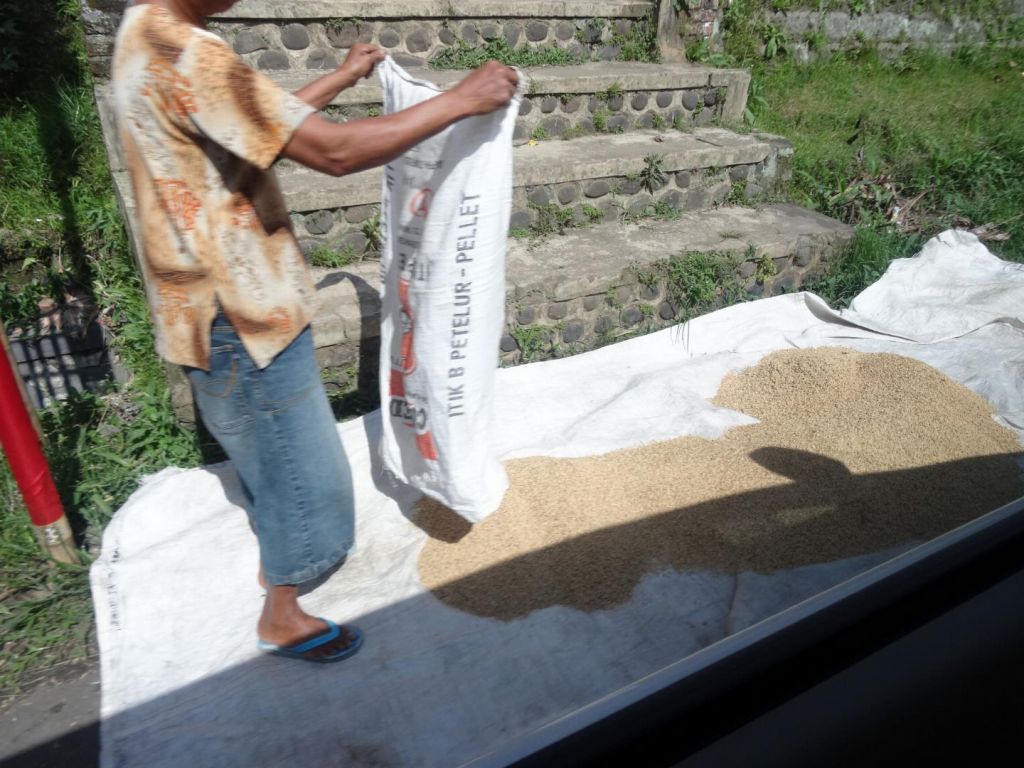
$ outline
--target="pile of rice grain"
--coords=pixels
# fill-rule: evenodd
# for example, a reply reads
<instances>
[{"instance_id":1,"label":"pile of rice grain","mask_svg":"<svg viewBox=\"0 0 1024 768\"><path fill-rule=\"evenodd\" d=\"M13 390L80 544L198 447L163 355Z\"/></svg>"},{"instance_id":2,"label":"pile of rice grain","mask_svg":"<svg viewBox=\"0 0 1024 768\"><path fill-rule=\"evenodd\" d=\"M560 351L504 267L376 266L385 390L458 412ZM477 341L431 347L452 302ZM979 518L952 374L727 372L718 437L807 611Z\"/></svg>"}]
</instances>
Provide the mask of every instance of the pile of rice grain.
<instances>
[{"instance_id":1,"label":"pile of rice grain","mask_svg":"<svg viewBox=\"0 0 1024 768\"><path fill-rule=\"evenodd\" d=\"M507 463L511 486L499 511L472 528L443 506L425 499L415 521L431 535L418 561L421 580L444 602L477 615L511 619L554 604L594 611L625 602L645 573L664 568L768 572L856 556L935 537L1024 494L1017 458L1023 450L1014 433L998 424L987 401L923 363L896 355L860 353L846 348L777 351L753 367L726 377L713 403L754 416L761 423L732 429L719 440L687 437L593 457L574 459L528 458Z\"/></svg>"}]
</instances>

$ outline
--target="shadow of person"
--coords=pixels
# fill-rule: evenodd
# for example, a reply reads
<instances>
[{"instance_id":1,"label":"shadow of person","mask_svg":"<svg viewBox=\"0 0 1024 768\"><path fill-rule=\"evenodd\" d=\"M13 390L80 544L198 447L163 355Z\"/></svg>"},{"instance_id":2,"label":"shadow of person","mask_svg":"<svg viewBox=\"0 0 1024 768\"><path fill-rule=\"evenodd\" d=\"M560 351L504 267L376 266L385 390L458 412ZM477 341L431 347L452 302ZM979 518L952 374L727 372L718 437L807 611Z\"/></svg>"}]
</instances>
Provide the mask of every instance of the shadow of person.
<instances>
[{"instance_id":1,"label":"shadow of person","mask_svg":"<svg viewBox=\"0 0 1024 768\"><path fill-rule=\"evenodd\" d=\"M904 470L853 475L840 461L804 451L765 446L749 453L750 460L791 482L711 499L694 505L660 511L637 520L566 536L556 543L501 560L502 537L517 536L530 519L507 525L497 534L488 534L482 526L472 551L459 552L471 540L453 513L428 503L418 523L434 539L421 556L420 575L438 598L455 609L507 621L556 604L591 611L625 603L644 576L657 570L772 573L910 546L934 538L1019 497L1023 493L1016 458L1011 454L990 455ZM460 557L468 561L450 582L428 573ZM565 498L554 502L554 507L603 503L600 499ZM558 483L550 483L544 491L557 495ZM722 463L715 471L728 472L737 469Z\"/></svg>"}]
</instances>

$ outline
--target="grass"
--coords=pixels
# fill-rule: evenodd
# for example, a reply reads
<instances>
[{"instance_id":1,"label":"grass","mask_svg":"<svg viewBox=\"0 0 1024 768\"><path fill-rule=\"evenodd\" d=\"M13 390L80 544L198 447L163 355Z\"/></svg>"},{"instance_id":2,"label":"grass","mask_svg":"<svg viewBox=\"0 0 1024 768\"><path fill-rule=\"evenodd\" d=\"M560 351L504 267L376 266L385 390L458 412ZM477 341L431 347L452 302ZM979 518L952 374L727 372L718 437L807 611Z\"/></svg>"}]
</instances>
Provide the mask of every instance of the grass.
<instances>
[{"instance_id":1,"label":"grass","mask_svg":"<svg viewBox=\"0 0 1024 768\"><path fill-rule=\"evenodd\" d=\"M952 59L911 51L895 62L884 61L873 51L861 51L802 66L790 61L754 67L759 103L755 109L756 128L788 137L794 143L793 179L789 194L794 200L854 226L858 236L848 251L832 263L824 278L811 287L841 306L882 274L891 259L912 255L926 239L952 226L976 231L993 253L1007 260L1024 262L1024 78L1010 51L991 48L962 51Z\"/></svg>"},{"instance_id":2,"label":"grass","mask_svg":"<svg viewBox=\"0 0 1024 768\"><path fill-rule=\"evenodd\" d=\"M585 60L583 56L574 56L564 49L556 47L532 47L524 45L512 48L504 38L498 38L477 46L472 46L460 39L456 45L446 48L433 57L428 64L433 68L438 70L461 69L473 69L491 60L496 60L508 66L527 67L569 65L581 63Z\"/></svg>"},{"instance_id":3,"label":"grass","mask_svg":"<svg viewBox=\"0 0 1024 768\"><path fill-rule=\"evenodd\" d=\"M148 312L114 194L94 101L78 16L79 4L73 0L43 0L32 4L0 0L0 49L4 51L0 69L0 177L0 263L4 277L0 290L0 315L9 327L34 316L37 301L45 295L61 302L69 291L90 294L115 340L115 350L133 375L130 384L103 395L77 395L41 413L47 455L68 516L80 539L95 541L112 514L135 488L140 477L170 465L191 466L202 459L198 438L175 422L162 365L155 355ZM50 665L85 654L91 616L85 567L58 566L42 559L19 495L5 464L0 473L0 695L8 695Z\"/></svg>"}]
</instances>

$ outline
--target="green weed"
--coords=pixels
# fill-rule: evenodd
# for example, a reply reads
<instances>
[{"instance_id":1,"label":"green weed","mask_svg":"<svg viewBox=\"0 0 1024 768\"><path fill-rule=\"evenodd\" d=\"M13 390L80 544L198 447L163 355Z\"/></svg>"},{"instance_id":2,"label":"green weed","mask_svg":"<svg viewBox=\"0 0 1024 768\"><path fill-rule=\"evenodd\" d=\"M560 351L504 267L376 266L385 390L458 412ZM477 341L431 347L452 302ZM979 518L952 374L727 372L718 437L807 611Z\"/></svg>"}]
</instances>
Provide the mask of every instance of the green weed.
<instances>
[{"instance_id":1,"label":"green weed","mask_svg":"<svg viewBox=\"0 0 1024 768\"><path fill-rule=\"evenodd\" d=\"M509 66L524 67L572 65L584 62L584 57L571 54L564 49L556 47L540 47L536 48L523 45L515 48L510 47L506 39L501 37L473 47L460 39L456 45L448 47L434 56L429 63L432 68L440 70L459 69L474 69L491 60L497 60Z\"/></svg>"},{"instance_id":2,"label":"green weed","mask_svg":"<svg viewBox=\"0 0 1024 768\"><path fill-rule=\"evenodd\" d=\"M360 260L360 256L352 246L345 246L339 251L324 245L319 245L308 255L308 261L311 266L336 269L345 267Z\"/></svg>"}]
</instances>

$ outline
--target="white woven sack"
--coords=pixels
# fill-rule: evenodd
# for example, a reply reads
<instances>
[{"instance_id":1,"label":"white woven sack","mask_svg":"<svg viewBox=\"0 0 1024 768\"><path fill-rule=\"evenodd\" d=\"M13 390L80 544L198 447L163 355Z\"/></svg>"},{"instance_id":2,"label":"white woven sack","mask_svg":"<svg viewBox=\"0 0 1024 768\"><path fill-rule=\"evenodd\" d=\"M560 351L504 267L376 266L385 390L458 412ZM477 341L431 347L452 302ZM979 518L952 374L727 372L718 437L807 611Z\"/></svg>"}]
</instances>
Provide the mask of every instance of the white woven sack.
<instances>
[{"instance_id":1,"label":"white woven sack","mask_svg":"<svg viewBox=\"0 0 1024 768\"><path fill-rule=\"evenodd\" d=\"M464 119L408 151L386 167L382 196L382 307L380 373L383 431L380 453L386 470L475 523L497 509L509 482L494 449L494 381L505 312L505 250L511 207L512 171L512 133L522 95L521 88L508 107L488 115ZM384 91L384 114L395 113L439 94L439 87L412 78L389 58L377 67Z\"/></svg>"}]
</instances>

